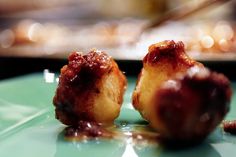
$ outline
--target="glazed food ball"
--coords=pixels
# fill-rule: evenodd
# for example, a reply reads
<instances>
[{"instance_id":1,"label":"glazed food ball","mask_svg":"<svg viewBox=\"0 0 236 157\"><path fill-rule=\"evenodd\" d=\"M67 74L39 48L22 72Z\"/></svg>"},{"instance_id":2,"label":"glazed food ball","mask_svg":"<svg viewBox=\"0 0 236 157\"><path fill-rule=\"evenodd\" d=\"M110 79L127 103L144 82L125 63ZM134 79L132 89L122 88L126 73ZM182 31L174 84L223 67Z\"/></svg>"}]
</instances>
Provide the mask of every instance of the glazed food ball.
<instances>
[{"instance_id":1,"label":"glazed food ball","mask_svg":"<svg viewBox=\"0 0 236 157\"><path fill-rule=\"evenodd\" d=\"M217 125L221 122L226 114L229 110L230 99L231 95L230 83L226 77L221 74L216 73L212 72L205 68L193 67L188 69L186 73L182 73L176 76L175 78L165 81L161 87L155 91L155 98L153 98L153 101L156 106L155 107L156 118L158 122L154 124L154 127L158 129L163 136L167 139L171 140L171 139L197 142L203 140L208 134L214 130Z\"/></svg>"},{"instance_id":2,"label":"glazed food ball","mask_svg":"<svg viewBox=\"0 0 236 157\"><path fill-rule=\"evenodd\" d=\"M69 64L62 67L61 72L59 79L59 83L53 101L55 108L56 118L60 120L63 124L70 125L77 125L81 121L86 121L102 123L112 123L114 119L118 117L123 99L123 95L125 91L127 82L125 77L114 60L109 56L103 52L94 50L84 55L79 52L72 52L68 58Z\"/></svg>"},{"instance_id":3,"label":"glazed food ball","mask_svg":"<svg viewBox=\"0 0 236 157\"><path fill-rule=\"evenodd\" d=\"M154 118L151 117L155 114L152 114L153 110L150 106L153 102L151 100L156 89L160 87L163 83L165 81L176 75L176 73L184 72L191 67L195 65L198 66L202 66L201 64L194 61L187 56L184 51L184 46L182 42L175 43L174 41L164 41L159 43L151 45L149 48L148 53L143 60L143 67L140 74L139 73L138 79L135 90L132 97L134 106L141 114L145 119L149 121Z\"/></svg>"},{"instance_id":4,"label":"glazed food ball","mask_svg":"<svg viewBox=\"0 0 236 157\"><path fill-rule=\"evenodd\" d=\"M139 76L135 90L133 93L133 105L147 121L149 121L150 125L160 133L161 137L167 141L198 142L203 140L222 120L229 110L230 99L232 93L229 80L224 75L212 72L199 63L193 60L186 55L184 51L184 47L183 42L165 41L150 46L148 54L143 58L143 68Z\"/></svg>"}]
</instances>

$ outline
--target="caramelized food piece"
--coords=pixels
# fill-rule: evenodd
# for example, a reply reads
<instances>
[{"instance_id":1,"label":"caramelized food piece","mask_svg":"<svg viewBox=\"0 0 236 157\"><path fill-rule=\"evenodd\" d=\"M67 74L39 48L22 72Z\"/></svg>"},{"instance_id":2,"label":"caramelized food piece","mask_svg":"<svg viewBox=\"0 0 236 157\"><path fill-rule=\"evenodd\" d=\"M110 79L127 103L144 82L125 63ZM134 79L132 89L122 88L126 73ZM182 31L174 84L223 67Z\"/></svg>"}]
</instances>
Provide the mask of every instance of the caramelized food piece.
<instances>
[{"instance_id":1,"label":"caramelized food piece","mask_svg":"<svg viewBox=\"0 0 236 157\"><path fill-rule=\"evenodd\" d=\"M59 84L57 89L53 101L55 107L56 117L58 119L63 123L67 125L77 125L81 120L84 121L104 123L112 123L119 114L121 105L123 100L123 96L126 86L127 81L125 77L118 67L114 60L103 52L93 50L87 54L83 55L82 53L76 52L73 53L68 57L69 63L61 69L61 74L59 80Z\"/></svg>"},{"instance_id":2,"label":"caramelized food piece","mask_svg":"<svg viewBox=\"0 0 236 157\"><path fill-rule=\"evenodd\" d=\"M224 131L232 134L236 134L236 120L233 120L229 121L224 121L223 123L223 127Z\"/></svg>"},{"instance_id":3,"label":"caramelized food piece","mask_svg":"<svg viewBox=\"0 0 236 157\"><path fill-rule=\"evenodd\" d=\"M231 92L230 83L226 77L221 74L209 71L201 64L189 58L184 51L184 46L182 42L175 43L174 41L165 41L150 46L148 54L143 58L143 68L139 76L135 90L133 94L133 105L147 121L149 121L151 126L158 131L159 131L162 138L168 141L184 141L189 142L200 141L206 137L222 120L229 109L229 104L231 96Z\"/></svg>"},{"instance_id":4,"label":"caramelized food piece","mask_svg":"<svg viewBox=\"0 0 236 157\"><path fill-rule=\"evenodd\" d=\"M187 56L184 51L184 46L182 42L175 43L174 41L165 41L160 43L154 44L150 46L148 54L144 57L143 62L143 67L139 75L137 83L136 88L133 94L133 104L136 109L140 111L141 115L147 120L150 121L155 114L153 108L149 107L153 102L151 100L157 88L159 88L163 83L165 81L176 75L176 73L185 72L189 68L195 65L202 66L201 64L194 61Z\"/></svg>"},{"instance_id":5,"label":"caramelized food piece","mask_svg":"<svg viewBox=\"0 0 236 157\"><path fill-rule=\"evenodd\" d=\"M192 67L185 73L180 74L174 78L166 81L160 88L156 90L155 97L152 99L155 105L156 118L158 121L154 126L161 132L165 138L170 139L189 141L200 141L206 137L223 119L226 114L229 110L229 105L231 93L229 82L222 74L215 73L208 70L206 68ZM159 128L158 124L163 125Z\"/></svg>"}]
</instances>

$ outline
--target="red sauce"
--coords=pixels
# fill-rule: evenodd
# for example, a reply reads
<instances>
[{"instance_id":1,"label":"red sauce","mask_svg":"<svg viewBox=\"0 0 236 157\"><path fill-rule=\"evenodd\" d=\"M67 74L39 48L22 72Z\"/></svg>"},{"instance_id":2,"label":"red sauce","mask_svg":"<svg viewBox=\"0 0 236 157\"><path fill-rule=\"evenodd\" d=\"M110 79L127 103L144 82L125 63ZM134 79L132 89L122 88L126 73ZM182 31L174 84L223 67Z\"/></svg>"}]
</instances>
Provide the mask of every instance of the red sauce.
<instances>
[{"instance_id":1,"label":"red sauce","mask_svg":"<svg viewBox=\"0 0 236 157\"><path fill-rule=\"evenodd\" d=\"M168 62L174 65L174 67L178 67L182 65L183 65L186 67L190 67L194 65L202 65L197 62L189 58L185 53L184 46L183 42L175 42L172 40L166 40L161 43L151 45L148 50L148 54L144 57L143 62L145 67L145 64L149 64L153 66L153 65L165 62Z\"/></svg>"},{"instance_id":2,"label":"red sauce","mask_svg":"<svg viewBox=\"0 0 236 157\"><path fill-rule=\"evenodd\" d=\"M151 130L148 126L144 125L139 126L135 127L129 128L126 130L121 129L125 127L127 127L126 128L130 126L125 126L103 125L99 123L91 122L80 121L78 125L76 126L71 126L67 127L64 131L65 139L71 141L95 140L98 139L113 139L122 141L126 141L128 140L135 144L142 145L150 144L154 145L159 143L160 142L158 133Z\"/></svg>"},{"instance_id":3,"label":"red sauce","mask_svg":"<svg viewBox=\"0 0 236 157\"><path fill-rule=\"evenodd\" d=\"M99 137L100 138L112 138L114 135L114 133L105 128L102 124L93 122L80 121L77 126L70 126L66 128L65 127L64 134L66 139L76 140L78 141L86 139L94 139Z\"/></svg>"},{"instance_id":4,"label":"red sauce","mask_svg":"<svg viewBox=\"0 0 236 157\"><path fill-rule=\"evenodd\" d=\"M81 121L77 126L72 126L65 128L64 133L65 139L69 141L80 141L87 140L108 139L108 140L112 139L120 141L124 141L136 145L144 146L157 145L161 145L172 149L176 149L186 147L188 147L199 143L201 141L194 141L190 143L163 139L158 132L155 131L150 128L146 125L138 125L134 127L129 127L129 125L121 126L103 125L98 123Z\"/></svg>"}]
</instances>

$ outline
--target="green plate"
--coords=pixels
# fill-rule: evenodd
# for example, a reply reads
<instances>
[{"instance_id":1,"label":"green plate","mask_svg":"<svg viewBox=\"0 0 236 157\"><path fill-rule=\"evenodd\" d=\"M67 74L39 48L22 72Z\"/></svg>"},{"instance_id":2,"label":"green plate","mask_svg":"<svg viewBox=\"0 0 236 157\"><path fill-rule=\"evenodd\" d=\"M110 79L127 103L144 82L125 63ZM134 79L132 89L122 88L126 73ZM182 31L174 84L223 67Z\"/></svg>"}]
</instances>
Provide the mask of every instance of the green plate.
<instances>
[{"instance_id":1,"label":"green plate","mask_svg":"<svg viewBox=\"0 0 236 157\"><path fill-rule=\"evenodd\" d=\"M79 141L68 141L64 139L63 132L64 126L54 118L54 109L52 103L52 98L54 94L56 86L56 83L45 83L42 73L34 74L2 81L0 83L0 157L155 157L159 156L166 157L178 156L185 157L199 157L203 156L216 157L234 157L236 153L236 137L223 132L221 128L219 127L200 145L188 148L176 150L172 150L164 148L157 144L143 143L141 144L132 142L131 138L125 138L121 140L115 139L99 139ZM135 83L135 78L131 77L128 78L129 84L128 89L126 93L120 116L116 121L116 125L120 126L120 130L124 133L128 133L135 127L146 127L147 123L143 121L138 112L133 109L130 100ZM236 119L236 95L234 94L231 106L231 112L227 115L226 119ZM236 83L232 84L234 91L236 90Z\"/></svg>"}]
</instances>

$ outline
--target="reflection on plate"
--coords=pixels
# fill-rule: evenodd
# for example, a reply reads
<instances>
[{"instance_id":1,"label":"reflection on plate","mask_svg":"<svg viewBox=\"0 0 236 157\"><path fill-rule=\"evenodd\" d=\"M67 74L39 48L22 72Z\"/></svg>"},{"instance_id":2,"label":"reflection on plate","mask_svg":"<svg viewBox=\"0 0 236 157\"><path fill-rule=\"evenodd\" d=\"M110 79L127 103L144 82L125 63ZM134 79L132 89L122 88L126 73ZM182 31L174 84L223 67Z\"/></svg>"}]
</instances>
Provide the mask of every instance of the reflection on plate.
<instances>
[{"instance_id":1,"label":"reflection on plate","mask_svg":"<svg viewBox=\"0 0 236 157\"><path fill-rule=\"evenodd\" d=\"M129 136L119 139L100 139L77 141L71 141L65 140L63 133L65 126L63 125L54 118L54 112L52 104L52 97L54 93L56 85L56 81L53 83L47 83L44 81L43 74L39 73L3 81L0 82L0 100L1 104L0 113L0 117L1 121L0 126L0 156L15 157L21 156L28 157L42 157L64 157L68 156L75 157L81 156L92 157L111 157L154 157L159 156L166 157L177 156L186 157L193 156L226 157L235 156L236 137L223 132L221 128L219 127L201 144L197 146L183 149L175 150L164 148L157 143L140 142L142 143L134 142L134 139ZM134 128L145 129L147 128L147 124L133 108L130 102L130 97L134 87L135 82L135 78L129 76L128 80L129 85L124 100L124 102L120 116L115 122L121 133L126 134L132 133ZM231 107L231 112L228 114L227 119L231 119L236 118L236 112L234 104L236 103L236 95L234 94ZM236 90L236 84L233 82L233 89ZM15 119L11 117L15 114L16 115Z\"/></svg>"}]
</instances>

